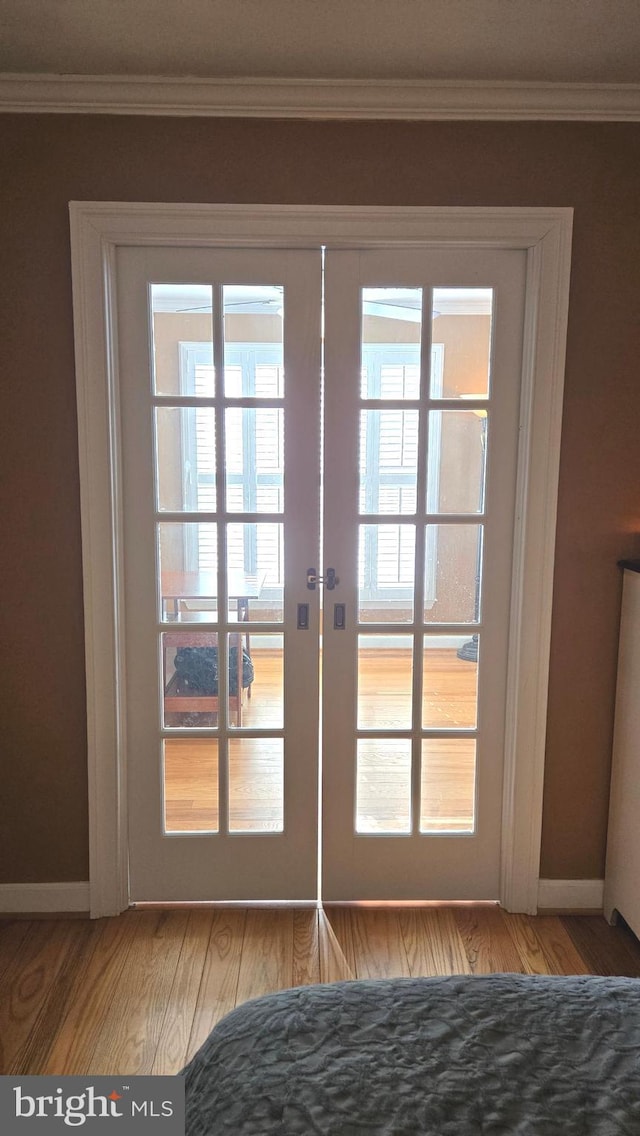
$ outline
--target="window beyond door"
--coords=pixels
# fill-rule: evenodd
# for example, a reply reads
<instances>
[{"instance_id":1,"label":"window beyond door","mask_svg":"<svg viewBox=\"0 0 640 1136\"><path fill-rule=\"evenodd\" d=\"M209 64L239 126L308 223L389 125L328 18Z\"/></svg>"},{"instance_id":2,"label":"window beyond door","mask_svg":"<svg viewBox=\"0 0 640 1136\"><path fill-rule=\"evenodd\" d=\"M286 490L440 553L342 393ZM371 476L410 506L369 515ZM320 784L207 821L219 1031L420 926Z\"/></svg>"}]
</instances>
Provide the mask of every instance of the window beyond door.
<instances>
[{"instance_id":1,"label":"window beyond door","mask_svg":"<svg viewBox=\"0 0 640 1136\"><path fill-rule=\"evenodd\" d=\"M284 416L280 411L266 409L231 412L226 418L226 476L228 508L251 512L281 508L283 487ZM410 508L417 477L417 417L404 411L371 411L362 416L360 443L362 512L403 512L404 501ZM378 601L406 603L412 593L413 549L403 529L390 524L365 535L359 565L362 605L375 611ZM236 397L266 398L283 390L282 348L271 343L244 341L225 345L225 388ZM419 343L365 344L362 356L362 383L372 399L415 398L419 380ZM195 511L215 510L215 461L211 441L213 426L211 411L196 408L186 420L182 448L185 508ZM272 590L282 587L283 542L263 533L259 550L256 526L238 526L229 562L237 570L266 573L263 595L255 610L273 598ZM205 397L212 387L212 344L180 341L180 390L187 396ZM195 568L216 570L216 547L212 534L203 525L189 559ZM432 420L429 453L429 485L435 487L439 482L441 424ZM435 391L443 386L444 344L432 344L432 372ZM434 556L429 558L428 594L431 603L435 598ZM163 291L164 305L178 307L183 302L178 295L172 297ZM246 288L245 307L259 306ZM383 313L385 305L378 302L373 309Z\"/></svg>"}]
</instances>

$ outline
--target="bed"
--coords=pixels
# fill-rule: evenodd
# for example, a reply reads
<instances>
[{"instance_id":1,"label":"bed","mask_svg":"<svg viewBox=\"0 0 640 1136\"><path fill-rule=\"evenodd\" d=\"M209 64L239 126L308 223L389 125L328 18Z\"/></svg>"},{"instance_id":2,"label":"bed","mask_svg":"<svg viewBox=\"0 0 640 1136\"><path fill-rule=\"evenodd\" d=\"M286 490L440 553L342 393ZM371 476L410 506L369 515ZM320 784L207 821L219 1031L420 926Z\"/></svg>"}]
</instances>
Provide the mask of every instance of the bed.
<instances>
[{"instance_id":1,"label":"bed","mask_svg":"<svg viewBox=\"0 0 640 1136\"><path fill-rule=\"evenodd\" d=\"M628 1136L640 1135L640 979L503 975L434 978L363 980L296 988L244 1003L219 1022L185 1070L187 1136L364 1136Z\"/></svg>"}]
</instances>

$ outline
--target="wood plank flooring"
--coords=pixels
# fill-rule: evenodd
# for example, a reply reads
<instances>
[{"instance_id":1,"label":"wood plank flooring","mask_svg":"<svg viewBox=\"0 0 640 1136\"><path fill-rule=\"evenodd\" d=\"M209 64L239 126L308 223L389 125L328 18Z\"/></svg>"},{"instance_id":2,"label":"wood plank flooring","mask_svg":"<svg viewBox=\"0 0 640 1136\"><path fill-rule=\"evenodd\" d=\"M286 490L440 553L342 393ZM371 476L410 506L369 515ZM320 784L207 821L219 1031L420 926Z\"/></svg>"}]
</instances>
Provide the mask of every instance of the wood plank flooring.
<instances>
[{"instance_id":1,"label":"wood plank flooring","mask_svg":"<svg viewBox=\"0 0 640 1136\"><path fill-rule=\"evenodd\" d=\"M218 744L215 736L203 737L166 739L164 749L166 827L168 832L218 830ZM476 748L474 739L443 737L423 741L421 832L472 831L475 794ZM232 738L229 755L230 828L234 831L279 831L283 823L283 748L277 739ZM361 747L358 764L358 810L359 832L405 832L410 823L409 744L372 740ZM358 727L369 729L409 728L411 721L412 691L412 653L404 650L366 649L358 654ZM478 664L458 659L454 648L430 648L424 651L422 718L425 728L475 727ZM255 673L251 700L245 696L242 725L253 728L281 727L283 719L282 652L259 647L259 636L253 636L252 651ZM209 725L216 715L196 714L187 718L190 725Z\"/></svg>"},{"instance_id":2,"label":"wood plank flooring","mask_svg":"<svg viewBox=\"0 0 640 1136\"><path fill-rule=\"evenodd\" d=\"M610 928L602 917L511 915L492 904L414 907L327 907L323 909L187 907L133 909L116 918L93 921L78 919L0 921L0 1074L129 1074L177 1072L202 1043L216 1022L239 1003L286 987L344 979L511 971L530 974L592 974L640 977L640 944L623 924Z\"/></svg>"}]
</instances>

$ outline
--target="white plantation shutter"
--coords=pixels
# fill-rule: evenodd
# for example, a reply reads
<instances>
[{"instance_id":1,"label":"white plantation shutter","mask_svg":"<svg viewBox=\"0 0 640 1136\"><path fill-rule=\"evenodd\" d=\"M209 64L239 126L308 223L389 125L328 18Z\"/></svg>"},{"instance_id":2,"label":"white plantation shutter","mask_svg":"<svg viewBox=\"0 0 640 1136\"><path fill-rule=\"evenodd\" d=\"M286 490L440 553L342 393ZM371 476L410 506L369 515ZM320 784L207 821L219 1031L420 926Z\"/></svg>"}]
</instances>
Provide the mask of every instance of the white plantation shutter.
<instances>
[{"instance_id":1,"label":"white plantation shutter","mask_svg":"<svg viewBox=\"0 0 640 1136\"><path fill-rule=\"evenodd\" d=\"M195 408L196 455L195 468L191 466L192 477L195 487L198 511L216 511L215 426L214 412L209 408L202 410ZM201 525L198 530L198 567L215 570L217 566L217 543L215 525ZM195 394L203 396L212 391L214 379L214 368L209 364L197 364L195 370Z\"/></svg>"},{"instance_id":2,"label":"white plantation shutter","mask_svg":"<svg viewBox=\"0 0 640 1136\"><path fill-rule=\"evenodd\" d=\"M390 409L363 414L361 430L361 512L415 512L415 482L418 452L418 413L413 410ZM365 600L407 598L413 589L415 544L413 526L389 524L368 532L362 544L359 569L361 594ZM420 394L420 345L390 345L364 344L362 351L363 388L368 398L417 399ZM442 346L433 344L431 366L431 389L436 396L441 392ZM430 471L437 468L439 457L439 438L430 449ZM364 479L365 459L368 476Z\"/></svg>"},{"instance_id":3,"label":"white plantation shutter","mask_svg":"<svg viewBox=\"0 0 640 1136\"><path fill-rule=\"evenodd\" d=\"M371 397L417 399L419 395L419 382L420 374L419 363L406 364L387 362L379 362L379 394ZM413 354L415 349L410 349Z\"/></svg>"},{"instance_id":4,"label":"white plantation shutter","mask_svg":"<svg viewBox=\"0 0 640 1136\"><path fill-rule=\"evenodd\" d=\"M238 410L225 419L228 511L275 512L282 508L284 424L282 410L262 407L244 416ZM415 508L415 471L417 466L418 412L396 408L364 415L361 430L361 511L411 513ZM411 525L382 525L364 541L359 567L360 583L366 599L406 597L413 586L414 560L414 533ZM228 396L282 397L284 381L280 344L225 344L225 389ZM408 399L419 398L419 345L365 344L362 351L363 388L371 398ZM239 524L228 527L228 566L249 572L266 571L265 590L283 586L283 528L265 524L257 527ZM211 510L215 501L215 459L207 417L196 410L196 424L189 457L198 510ZM212 390L211 344L181 344L183 394L209 395ZM197 554L200 568L216 567L215 528L201 525ZM431 390L435 397L442 393L443 345L432 345ZM440 440L432 429L429 441L429 477L432 490L438 480ZM435 556L428 556L427 603L435 584ZM365 454L368 477L363 479Z\"/></svg>"},{"instance_id":5,"label":"white plantation shutter","mask_svg":"<svg viewBox=\"0 0 640 1136\"><path fill-rule=\"evenodd\" d=\"M284 374L282 366L277 363L260 362L256 359L254 371L255 393L256 397L283 397L284 385ZM273 347L266 349L273 351Z\"/></svg>"},{"instance_id":6,"label":"white plantation shutter","mask_svg":"<svg viewBox=\"0 0 640 1136\"><path fill-rule=\"evenodd\" d=\"M381 526L378 538L377 559L377 585L379 589L407 587L413 588L414 550L414 543L411 530L404 526L395 525Z\"/></svg>"},{"instance_id":7,"label":"white plantation shutter","mask_svg":"<svg viewBox=\"0 0 640 1136\"><path fill-rule=\"evenodd\" d=\"M232 408L225 418L227 505L228 512L279 512L283 503L284 416L281 408ZM225 392L228 397L254 396L258 398L282 397L284 382L280 344L225 344ZM264 590L283 586L283 529L272 524L244 525L229 524L227 535L228 566L247 572L266 571ZM190 465L194 496L191 507L207 511L215 509L215 453L211 437L211 415L195 410L195 431L185 444L185 459ZM210 362L211 348L209 344L182 343L181 348L181 388L183 393L210 396L213 389L213 368ZM196 563L201 568L216 568L215 528L200 525Z\"/></svg>"},{"instance_id":8,"label":"white plantation shutter","mask_svg":"<svg viewBox=\"0 0 640 1136\"><path fill-rule=\"evenodd\" d=\"M257 530L257 563L261 570L266 570L266 575L264 587L264 593L268 595L268 588L273 587L281 587L284 582L284 548L282 527L266 526Z\"/></svg>"},{"instance_id":9,"label":"white plantation shutter","mask_svg":"<svg viewBox=\"0 0 640 1136\"><path fill-rule=\"evenodd\" d=\"M283 413L281 409L271 408L261 408L255 412L255 456L256 482L255 486L256 506L258 511L273 512L281 512L283 503L284 431Z\"/></svg>"}]
</instances>

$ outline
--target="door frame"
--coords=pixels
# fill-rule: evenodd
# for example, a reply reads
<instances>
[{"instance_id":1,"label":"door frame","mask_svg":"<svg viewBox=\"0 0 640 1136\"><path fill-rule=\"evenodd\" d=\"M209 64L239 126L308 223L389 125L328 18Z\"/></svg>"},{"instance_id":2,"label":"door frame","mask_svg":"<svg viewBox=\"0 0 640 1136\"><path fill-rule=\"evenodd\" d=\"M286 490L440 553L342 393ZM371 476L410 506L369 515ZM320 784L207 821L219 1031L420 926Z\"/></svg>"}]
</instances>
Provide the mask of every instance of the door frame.
<instances>
[{"instance_id":1,"label":"door frame","mask_svg":"<svg viewBox=\"0 0 640 1136\"><path fill-rule=\"evenodd\" d=\"M83 566L88 743L90 910L92 918L116 914L128 907L127 778L120 429L115 288L116 249L123 245L358 248L397 244L409 247L461 247L527 250L527 274L507 694L507 713L504 767L500 901L507 910L534 914L537 910L556 520L573 212L570 208L481 208L236 205L70 202L70 214Z\"/></svg>"}]
</instances>

